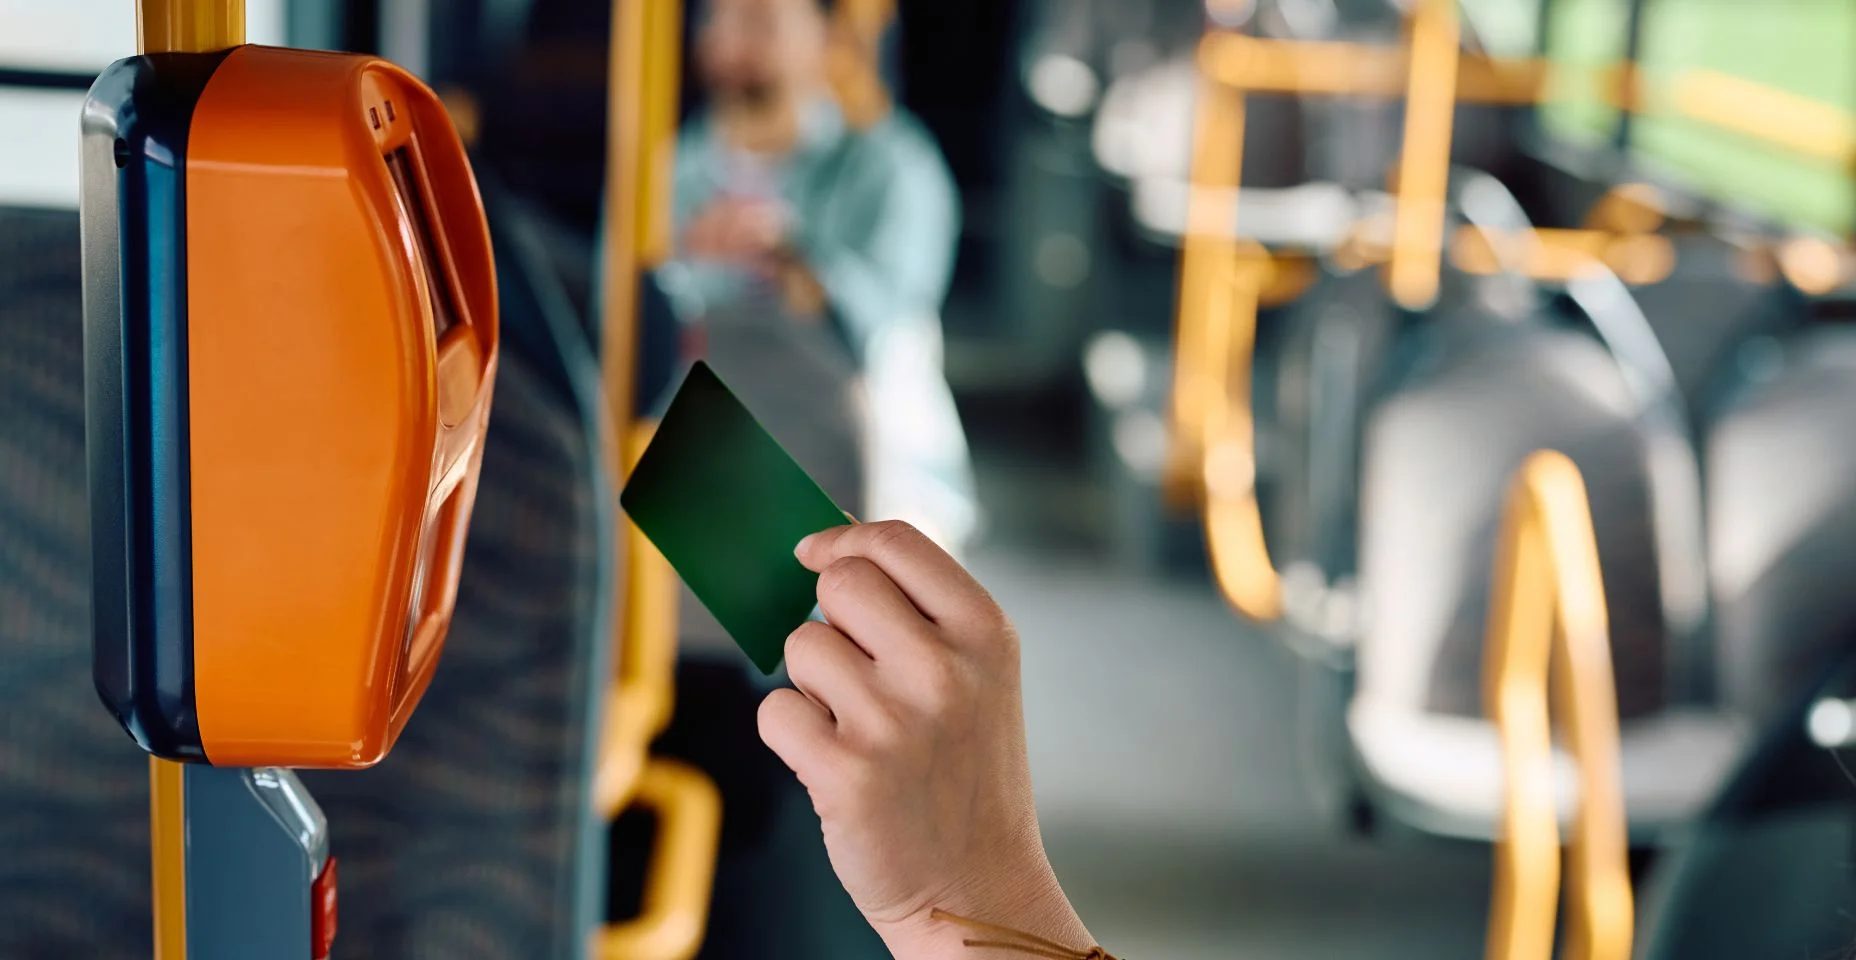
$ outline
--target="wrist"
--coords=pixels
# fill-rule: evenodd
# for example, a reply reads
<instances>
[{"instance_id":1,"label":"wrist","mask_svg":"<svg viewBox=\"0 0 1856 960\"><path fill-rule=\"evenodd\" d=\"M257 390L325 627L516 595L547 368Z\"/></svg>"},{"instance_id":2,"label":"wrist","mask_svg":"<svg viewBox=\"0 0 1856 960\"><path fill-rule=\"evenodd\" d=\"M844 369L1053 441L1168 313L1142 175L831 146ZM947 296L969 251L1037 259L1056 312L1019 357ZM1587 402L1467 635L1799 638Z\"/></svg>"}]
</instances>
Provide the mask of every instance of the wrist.
<instances>
[{"instance_id":1,"label":"wrist","mask_svg":"<svg viewBox=\"0 0 1856 960\"><path fill-rule=\"evenodd\" d=\"M935 914L943 913L1041 937L1076 949L1079 955L1095 944L1088 931L1063 892L1052 868L1040 852L1038 856L1012 869L978 879L950 892L914 915L897 922L873 924L896 960L972 960L981 955L962 941L976 938L987 939L986 935Z\"/></svg>"}]
</instances>

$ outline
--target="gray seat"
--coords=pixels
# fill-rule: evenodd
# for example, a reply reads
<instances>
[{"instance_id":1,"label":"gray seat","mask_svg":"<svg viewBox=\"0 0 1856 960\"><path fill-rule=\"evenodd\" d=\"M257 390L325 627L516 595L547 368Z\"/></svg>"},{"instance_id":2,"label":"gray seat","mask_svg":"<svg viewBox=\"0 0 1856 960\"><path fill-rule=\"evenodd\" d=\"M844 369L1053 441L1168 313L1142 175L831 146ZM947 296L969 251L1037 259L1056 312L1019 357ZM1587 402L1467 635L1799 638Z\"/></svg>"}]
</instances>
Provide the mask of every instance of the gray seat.
<instances>
[{"instance_id":1,"label":"gray seat","mask_svg":"<svg viewBox=\"0 0 1856 960\"><path fill-rule=\"evenodd\" d=\"M1512 473L1529 450L1548 446L1570 454L1585 474L1604 572L1620 710L1626 804L1635 836L1649 839L1690 821L1712 801L1752 731L1800 694L1845 648L1856 622L1856 598L1841 583L1856 560L1856 458L1840 432L1856 413L1856 335L1836 328L1769 336L1798 319L1786 316L1784 294L1742 281L1703 276L1690 288L1667 283L1642 300L1669 358L1668 386L1692 410L1719 395L1702 442L1709 619L1685 634L1657 601L1671 553L1657 530L1656 461L1688 440L1641 418L1615 355L1569 329L1521 331L1440 353L1376 412L1367 431L1361 511L1361 581L1368 593L1349 728L1362 765L1392 806L1428 829L1470 836L1490 836L1500 804L1498 755L1491 726L1480 718L1488 582L1501 501ZM1559 783L1565 811L1575 802L1572 766L1562 758ZM1698 322L1689 338L1669 312L1685 307Z\"/></svg>"},{"instance_id":2,"label":"gray seat","mask_svg":"<svg viewBox=\"0 0 1856 960\"><path fill-rule=\"evenodd\" d=\"M1834 751L1847 750L1847 724L1815 722L1821 703L1830 698L1833 718L1848 719L1849 697L1856 692L1856 665L1846 649L1833 665L1812 678L1805 696L1795 697L1778 711L1721 796L1697 823L1675 835L1639 893L1640 917L1636 956L1641 960L1739 960L1750 957L1848 957L1856 943L1856 918L1849 910L1856 897L1856 864L1847 853L1856 841L1856 814L1847 765Z\"/></svg>"},{"instance_id":3,"label":"gray seat","mask_svg":"<svg viewBox=\"0 0 1856 960\"><path fill-rule=\"evenodd\" d=\"M1273 416L1258 419L1259 461L1268 451L1277 493L1268 507L1273 562L1293 579L1314 571L1324 585L1354 574L1359 444L1362 412L1374 401L1404 323L1400 312L1387 300L1378 270L1362 269L1349 273L1327 274L1297 302L1283 309L1283 342L1274 363ZM1291 596L1290 617L1302 620Z\"/></svg>"},{"instance_id":4,"label":"gray seat","mask_svg":"<svg viewBox=\"0 0 1856 960\"><path fill-rule=\"evenodd\" d=\"M0 862L0 956L25 958L150 955L147 762L97 698L91 681L88 511L84 441L82 328L77 217L72 213L0 210L0 659L0 838L13 853Z\"/></svg>"},{"instance_id":5,"label":"gray seat","mask_svg":"<svg viewBox=\"0 0 1856 960\"><path fill-rule=\"evenodd\" d=\"M1364 607L1357 659L1358 688L1347 720L1367 778L1405 818L1435 832L1481 838L1491 837L1501 808L1500 757L1492 726L1482 718L1483 655L1497 529L1508 485L1524 458L1535 449L1555 448L1571 456L1585 474L1606 587L1624 741L1626 802L1634 827L1649 831L1691 818L1712 795L1745 739L1739 722L1714 712L1673 709L1665 694L1666 647L1652 515L1648 441L1615 358L1599 342L1575 330L1536 326L1462 332L1440 327L1410 379L1374 411L1365 433L1360 514L1360 574ZM1559 779L1570 810L1574 771L1563 761Z\"/></svg>"},{"instance_id":6,"label":"gray seat","mask_svg":"<svg viewBox=\"0 0 1856 960\"><path fill-rule=\"evenodd\" d=\"M444 662L388 762L370 772L305 774L330 821L334 855L341 861L340 956L351 958L580 958L578 928L597 920L588 857L596 856L588 779L603 646L602 511L595 454L572 396L546 368L547 359L510 348L504 354L456 615ZM148 956L150 948L146 759L98 701L90 680L89 592L78 225L72 213L0 210L0 731L0 836L8 853L0 867L0 957ZM505 307L505 324L536 322L517 304Z\"/></svg>"},{"instance_id":7,"label":"gray seat","mask_svg":"<svg viewBox=\"0 0 1856 960\"><path fill-rule=\"evenodd\" d=\"M1739 371L1705 443L1711 579L1715 606L1716 689L1722 706L1764 725L1847 648L1856 631L1856 593L1848 585L1856 560L1856 447L1848 439L1849 424L1856 422L1856 330L1825 328L1805 331L1783 340L1762 337L1743 346Z\"/></svg>"},{"instance_id":8,"label":"gray seat","mask_svg":"<svg viewBox=\"0 0 1856 960\"><path fill-rule=\"evenodd\" d=\"M1722 238L1700 233L1671 237L1677 259L1674 270L1663 282L1635 288L1631 292L1663 347L1683 398L1701 420L1713 410L1715 392L1739 346L1750 338L1782 332L1796 324L1798 304L1785 291L1762 278L1750 275L1744 249Z\"/></svg>"}]
</instances>

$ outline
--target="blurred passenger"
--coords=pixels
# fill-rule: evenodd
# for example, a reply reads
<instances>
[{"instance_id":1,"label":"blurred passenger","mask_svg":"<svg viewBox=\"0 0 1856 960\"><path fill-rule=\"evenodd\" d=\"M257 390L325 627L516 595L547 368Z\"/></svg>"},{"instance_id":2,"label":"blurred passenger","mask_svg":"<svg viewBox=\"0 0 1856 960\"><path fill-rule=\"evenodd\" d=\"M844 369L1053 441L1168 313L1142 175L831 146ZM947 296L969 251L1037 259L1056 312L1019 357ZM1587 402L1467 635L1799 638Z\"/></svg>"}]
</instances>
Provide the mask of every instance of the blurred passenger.
<instances>
[{"instance_id":1,"label":"blurred passenger","mask_svg":"<svg viewBox=\"0 0 1856 960\"><path fill-rule=\"evenodd\" d=\"M894 474L950 473L914 468L919 463L966 465L966 450L938 364L939 311L949 283L958 229L958 196L941 154L919 122L889 103L874 59L881 39L835 18L816 0L706 0L700 11L694 57L708 100L679 138L675 170L675 254L657 275L681 326L684 359L705 358L841 507L854 515L895 512ZM725 825L712 920L702 957L819 956L850 959L884 956L884 949L835 880L803 792L753 734L753 711L769 685L751 671L725 632L686 589L681 606L678 709L660 749L692 760L714 775L724 794ZM886 417L924 418L953 429L886 430ZM953 438L928 457L916 456L925 435ZM630 859L645 845L620 832L618 854ZM927 500L916 482L907 497Z\"/></svg>"},{"instance_id":2,"label":"blurred passenger","mask_svg":"<svg viewBox=\"0 0 1856 960\"><path fill-rule=\"evenodd\" d=\"M958 227L958 195L939 152L920 123L879 97L852 63L866 52L864 40L835 29L818 0L707 0L695 52L709 103L679 139L675 176L677 258L664 279L685 322L782 324L833 335L832 349L854 365L885 327L938 310L948 288Z\"/></svg>"},{"instance_id":3,"label":"blurred passenger","mask_svg":"<svg viewBox=\"0 0 1856 960\"><path fill-rule=\"evenodd\" d=\"M694 55L708 102L679 139L675 175L676 254L659 275L687 335L686 353L702 356L767 419L769 428L845 507L855 514L903 515L946 540L960 540L971 527L965 447L939 365L939 310L949 284L959 221L957 193L939 151L918 121L892 105L880 77L880 25L832 15L815 0L710 0L701 10ZM906 415L912 427L901 431L886 425Z\"/></svg>"}]
</instances>

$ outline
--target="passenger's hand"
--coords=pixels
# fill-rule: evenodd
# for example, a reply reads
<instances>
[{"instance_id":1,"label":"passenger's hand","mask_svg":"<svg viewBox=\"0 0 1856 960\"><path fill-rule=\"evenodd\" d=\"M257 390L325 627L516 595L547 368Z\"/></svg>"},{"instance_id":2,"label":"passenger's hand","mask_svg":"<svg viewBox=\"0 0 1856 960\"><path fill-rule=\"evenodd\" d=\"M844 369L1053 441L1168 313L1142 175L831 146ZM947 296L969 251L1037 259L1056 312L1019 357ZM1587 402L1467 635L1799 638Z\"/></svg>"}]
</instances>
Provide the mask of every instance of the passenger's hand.
<instances>
[{"instance_id":1,"label":"passenger's hand","mask_svg":"<svg viewBox=\"0 0 1856 960\"><path fill-rule=\"evenodd\" d=\"M724 263L761 270L784 242L786 217L783 207L776 202L764 199L731 197L716 200L698 214L685 228L678 242L682 255L698 260Z\"/></svg>"},{"instance_id":2,"label":"passenger's hand","mask_svg":"<svg viewBox=\"0 0 1856 960\"><path fill-rule=\"evenodd\" d=\"M1061 892L1043 849L1032 796L1024 731L1017 635L996 603L951 557L906 523L884 522L837 528L808 537L796 550L801 563L820 574L818 600L829 625L808 621L789 637L785 659L796 690L775 690L760 707L761 737L797 774L812 798L835 871L858 907L899 959L965 957L961 930L930 919L936 907L1085 947L1090 938Z\"/></svg>"}]
</instances>

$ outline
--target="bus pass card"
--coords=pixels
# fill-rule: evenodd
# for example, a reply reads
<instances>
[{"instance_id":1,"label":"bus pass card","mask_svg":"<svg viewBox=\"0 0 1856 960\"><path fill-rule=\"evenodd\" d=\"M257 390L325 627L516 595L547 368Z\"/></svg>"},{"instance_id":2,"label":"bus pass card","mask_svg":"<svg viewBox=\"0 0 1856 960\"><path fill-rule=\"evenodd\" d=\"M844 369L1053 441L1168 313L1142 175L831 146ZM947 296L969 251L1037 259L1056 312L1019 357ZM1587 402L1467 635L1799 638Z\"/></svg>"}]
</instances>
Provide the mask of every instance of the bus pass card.
<instances>
[{"instance_id":1,"label":"bus pass card","mask_svg":"<svg viewBox=\"0 0 1856 960\"><path fill-rule=\"evenodd\" d=\"M852 521L774 439L706 363L698 361L685 378L621 493L621 506L763 674L772 674L781 664L786 637L815 611L817 576L798 563L793 549L804 536Z\"/></svg>"}]
</instances>

